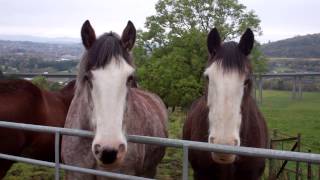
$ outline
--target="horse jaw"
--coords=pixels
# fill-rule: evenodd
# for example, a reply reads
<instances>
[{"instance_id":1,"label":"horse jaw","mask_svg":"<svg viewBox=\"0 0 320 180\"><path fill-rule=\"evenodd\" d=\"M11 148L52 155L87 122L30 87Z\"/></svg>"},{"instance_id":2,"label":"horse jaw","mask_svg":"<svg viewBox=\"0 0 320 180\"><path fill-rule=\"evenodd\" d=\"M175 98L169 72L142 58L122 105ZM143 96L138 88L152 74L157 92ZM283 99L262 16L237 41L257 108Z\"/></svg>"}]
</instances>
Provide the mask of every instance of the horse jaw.
<instances>
[{"instance_id":1,"label":"horse jaw","mask_svg":"<svg viewBox=\"0 0 320 180\"><path fill-rule=\"evenodd\" d=\"M91 95L93 103L93 107L91 123L95 130L95 136L92 145L93 154L97 161L105 165L111 165L117 164L124 159L127 149L127 144L123 127L123 121L126 104L126 98L128 90L126 83L129 76L133 73L134 69L122 59L114 58L103 68L92 70L92 86ZM109 151L116 151L114 162L103 163L103 153Z\"/></svg>"},{"instance_id":2,"label":"horse jaw","mask_svg":"<svg viewBox=\"0 0 320 180\"><path fill-rule=\"evenodd\" d=\"M205 74L209 79L208 87L207 104L209 111L208 120L209 118L209 137L208 142L214 144L230 145L235 146L240 146L240 129L242 117L241 112L241 105L244 92L244 85L245 77L236 71L223 71L221 65L214 62L206 69ZM235 159L235 155L230 154L226 154L212 153L212 157L215 162L227 164L228 163L232 163Z\"/></svg>"}]
</instances>

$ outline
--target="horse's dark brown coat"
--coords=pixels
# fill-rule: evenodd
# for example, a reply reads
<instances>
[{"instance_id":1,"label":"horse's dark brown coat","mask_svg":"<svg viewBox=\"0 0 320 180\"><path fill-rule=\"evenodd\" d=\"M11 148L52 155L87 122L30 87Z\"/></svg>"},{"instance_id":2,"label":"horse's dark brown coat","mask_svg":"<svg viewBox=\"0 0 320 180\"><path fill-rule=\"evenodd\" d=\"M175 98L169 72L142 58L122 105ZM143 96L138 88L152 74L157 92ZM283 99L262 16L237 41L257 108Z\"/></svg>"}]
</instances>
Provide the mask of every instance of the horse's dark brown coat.
<instances>
[{"instance_id":1,"label":"horse's dark brown coat","mask_svg":"<svg viewBox=\"0 0 320 180\"><path fill-rule=\"evenodd\" d=\"M193 169L194 169L194 178L198 180L214 179L225 180L231 180L235 179L242 180L254 180L259 179L264 170L265 162L264 158L259 158L238 156L234 163L226 165L215 163L212 159L211 153L197 150L190 150L189 155L189 159ZM267 148L268 140L267 127L265 121L256 104L254 99L251 96L252 82L250 78L248 78L245 83L243 99L242 100L241 109L242 119L240 132L241 146L264 148ZM234 42L230 42L220 45L219 38L215 38L219 41L214 45L208 43L209 51L210 53L208 61L208 66L212 64L213 62L218 61L225 72L232 71L236 71L247 74L249 76L252 70L251 68L250 61L246 55L250 52L246 50L244 55L238 47L238 44ZM187 118L183 130L183 139L195 141L208 142L209 130L209 121L208 116L209 110L207 106L207 91L204 96L201 97L193 103L187 115ZM211 47L216 48L214 52L210 50ZM254 38L249 35L247 39ZM204 89L208 90L208 84ZM247 38L242 38L244 42ZM220 35L214 34L213 37ZM245 49L251 45L249 44Z\"/></svg>"},{"instance_id":2,"label":"horse's dark brown coat","mask_svg":"<svg viewBox=\"0 0 320 180\"><path fill-rule=\"evenodd\" d=\"M43 125L50 126L63 127L69 106L73 97L75 81L72 81L61 90L56 92L51 92L40 89L27 80L0 80L0 119L6 121L31 124ZM0 128L0 152L13 155L21 155L42 160L53 161L54 159L54 137L52 134L44 133L39 133L12 129ZM0 159L0 180L4 175L14 162Z\"/></svg>"}]
</instances>

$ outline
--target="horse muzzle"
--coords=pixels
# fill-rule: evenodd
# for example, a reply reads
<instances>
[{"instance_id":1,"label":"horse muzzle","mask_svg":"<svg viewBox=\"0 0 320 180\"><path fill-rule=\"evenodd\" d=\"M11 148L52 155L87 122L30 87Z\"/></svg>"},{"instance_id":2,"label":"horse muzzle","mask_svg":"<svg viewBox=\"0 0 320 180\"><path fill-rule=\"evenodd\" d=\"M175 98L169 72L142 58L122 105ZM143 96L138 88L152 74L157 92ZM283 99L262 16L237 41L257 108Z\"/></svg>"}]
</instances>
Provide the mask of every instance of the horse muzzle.
<instances>
[{"instance_id":1,"label":"horse muzzle","mask_svg":"<svg viewBox=\"0 0 320 180\"><path fill-rule=\"evenodd\" d=\"M123 161L126 154L126 146L125 144L121 144L117 147L119 148L107 147L102 147L102 146L98 144L94 144L93 147L92 151L95 158L98 162L101 165L107 167L115 167L120 165Z\"/></svg>"},{"instance_id":2,"label":"horse muzzle","mask_svg":"<svg viewBox=\"0 0 320 180\"><path fill-rule=\"evenodd\" d=\"M237 156L233 154L216 153L215 153L213 152L212 151L211 156L214 162L221 164L229 164L233 163L236 159Z\"/></svg>"},{"instance_id":3,"label":"horse muzzle","mask_svg":"<svg viewBox=\"0 0 320 180\"><path fill-rule=\"evenodd\" d=\"M234 162L236 160L237 156L238 155L222 153L217 153L213 152L212 151L211 156L214 162L221 164L230 164ZM240 142L238 138L228 138L224 139L213 137L215 136L210 136L209 139L209 143L213 144L217 144L233 146L240 146Z\"/></svg>"}]
</instances>

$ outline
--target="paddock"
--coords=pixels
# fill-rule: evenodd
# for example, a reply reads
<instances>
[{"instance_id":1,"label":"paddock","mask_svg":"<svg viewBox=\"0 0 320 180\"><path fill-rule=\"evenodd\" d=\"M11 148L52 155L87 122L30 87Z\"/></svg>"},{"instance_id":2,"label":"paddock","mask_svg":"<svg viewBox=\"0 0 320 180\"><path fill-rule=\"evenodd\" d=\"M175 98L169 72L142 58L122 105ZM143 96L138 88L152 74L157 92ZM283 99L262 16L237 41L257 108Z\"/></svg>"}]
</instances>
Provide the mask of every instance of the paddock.
<instances>
[{"instance_id":1,"label":"paddock","mask_svg":"<svg viewBox=\"0 0 320 180\"><path fill-rule=\"evenodd\" d=\"M189 149L217 152L230 153L240 155L249 156L292 161L302 162L316 164L320 167L320 154L316 154L296 152L276 150L251 148L247 147L237 147L221 145L217 145L199 142L196 142L181 140L140 136L128 136L128 141L133 143L150 144L163 146L183 149L183 161L182 176L184 180L188 178L188 153ZM55 134L55 162L49 162L4 154L0 154L0 158L27 163L55 168L55 179L60 179L60 170L65 170L74 171L109 177L120 179L147 179L144 178L113 173L104 171L100 171L71 166L63 164L59 161L60 154L59 153L60 135L68 135L84 137L93 137L93 133L88 131L53 127L27 124L23 124L0 121L0 127L17 129L29 131L43 132ZM44 74L43 76L50 78L65 78L67 79L76 77L74 75L66 74ZM19 77L34 77L42 74L10 74ZM302 74L309 76L318 76L318 74L314 75L306 74ZM281 74L277 74L276 77L281 77Z\"/></svg>"}]
</instances>

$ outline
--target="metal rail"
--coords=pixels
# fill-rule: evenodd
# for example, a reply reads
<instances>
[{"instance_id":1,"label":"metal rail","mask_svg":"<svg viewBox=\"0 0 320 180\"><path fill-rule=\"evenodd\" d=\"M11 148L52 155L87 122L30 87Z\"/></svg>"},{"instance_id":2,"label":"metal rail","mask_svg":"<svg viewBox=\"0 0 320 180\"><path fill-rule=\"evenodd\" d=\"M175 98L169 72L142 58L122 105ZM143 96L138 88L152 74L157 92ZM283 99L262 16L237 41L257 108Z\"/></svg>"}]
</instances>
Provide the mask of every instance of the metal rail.
<instances>
[{"instance_id":1,"label":"metal rail","mask_svg":"<svg viewBox=\"0 0 320 180\"><path fill-rule=\"evenodd\" d=\"M173 139L132 135L127 136L129 142L145 144L149 144L156 145L179 148L183 148L183 179L188 179L188 153L189 149L206 151L235 154L245 156L260 157L278 159L293 161L309 162L310 163L320 164L320 154L305 153L285 151L266 149L246 147L237 147L225 145L211 144L207 143ZM32 131L52 133L55 134L55 151L59 151L59 139L60 135L67 135L85 137L92 137L94 136L93 132L83 130L54 127L8 122L4 121L0 121L0 127ZM16 156L12 156L4 154L0 154L0 158L4 158L10 160L26 162L36 164L43 165L56 168L56 179L59 175L59 169L64 169L74 171L99 175L121 179L140 179L140 177L131 176L102 171L98 171L90 169L86 169L62 164L59 161L59 152L55 152L56 156L55 163L48 162L31 159L24 158Z\"/></svg>"},{"instance_id":2,"label":"metal rail","mask_svg":"<svg viewBox=\"0 0 320 180\"><path fill-rule=\"evenodd\" d=\"M33 73L3 73L4 75L9 76L22 77L26 78L30 78L38 76L43 76L49 78L75 78L76 76L76 74L66 74L68 73L60 74L56 74ZM268 73L266 74L253 74L254 77L286 77L311 76L320 76L320 73L284 73L272 74Z\"/></svg>"},{"instance_id":3,"label":"metal rail","mask_svg":"<svg viewBox=\"0 0 320 180\"><path fill-rule=\"evenodd\" d=\"M292 93L292 99L302 99L303 90L302 85L302 78L305 77L310 76L314 77L319 76L320 78L320 73L316 72L314 73L289 73L269 74L253 74L252 77L254 80L254 96L257 102L261 104L262 104L262 99L263 93L262 95L263 83L263 79L267 78L284 77L282 78L287 77L292 78L293 82ZM76 78L76 74L55 74L27 73L4 73L4 75L8 76L24 78L32 78L38 76L43 76L49 78ZM256 89L260 90L259 91L258 96L257 98Z\"/></svg>"}]
</instances>

